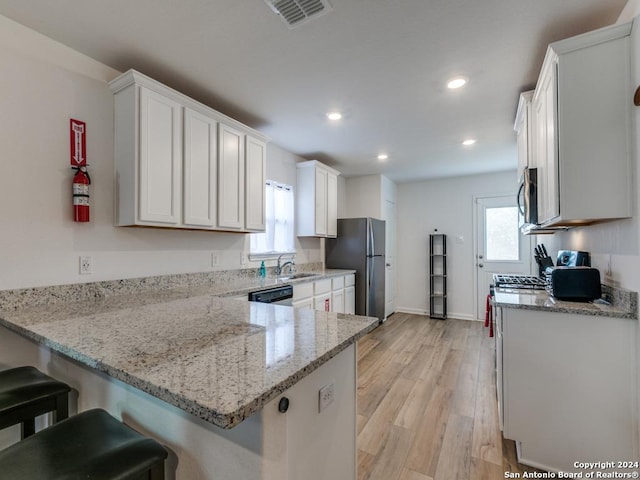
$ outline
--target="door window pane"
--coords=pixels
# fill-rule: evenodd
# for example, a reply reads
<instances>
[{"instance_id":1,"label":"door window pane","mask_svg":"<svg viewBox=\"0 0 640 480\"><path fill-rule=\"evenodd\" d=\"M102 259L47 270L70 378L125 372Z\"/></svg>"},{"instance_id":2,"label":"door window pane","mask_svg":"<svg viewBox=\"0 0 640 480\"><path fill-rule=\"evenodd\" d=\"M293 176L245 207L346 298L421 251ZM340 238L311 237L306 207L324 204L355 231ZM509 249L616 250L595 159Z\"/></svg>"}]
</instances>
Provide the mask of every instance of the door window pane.
<instances>
[{"instance_id":1,"label":"door window pane","mask_svg":"<svg viewBox=\"0 0 640 480\"><path fill-rule=\"evenodd\" d=\"M518 208L514 206L512 207L490 207L485 210L485 227L486 237L485 241L486 249L486 259L496 261L510 261L519 260L519 241L518 218Z\"/></svg>"}]
</instances>

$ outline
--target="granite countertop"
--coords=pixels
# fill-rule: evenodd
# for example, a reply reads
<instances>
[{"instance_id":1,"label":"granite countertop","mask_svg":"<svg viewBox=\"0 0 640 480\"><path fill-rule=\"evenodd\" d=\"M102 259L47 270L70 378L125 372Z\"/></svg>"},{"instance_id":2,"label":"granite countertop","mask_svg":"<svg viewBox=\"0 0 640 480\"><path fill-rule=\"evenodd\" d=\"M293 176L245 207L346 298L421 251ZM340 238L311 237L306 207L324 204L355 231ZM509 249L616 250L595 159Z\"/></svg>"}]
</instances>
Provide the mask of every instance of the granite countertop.
<instances>
[{"instance_id":1,"label":"granite countertop","mask_svg":"<svg viewBox=\"0 0 640 480\"><path fill-rule=\"evenodd\" d=\"M220 296L250 290L268 283L248 278L226 290L205 285L114 295L96 299L7 309L0 302L0 324L84 364L163 400L222 428L230 428L261 409L264 405L377 326L378 320L374 318L249 302ZM300 283L353 272L335 270L295 282ZM21 295L28 295L38 289L26 289ZM62 291L69 292L69 286L63 286Z\"/></svg>"},{"instance_id":2,"label":"granite countertop","mask_svg":"<svg viewBox=\"0 0 640 480\"><path fill-rule=\"evenodd\" d=\"M575 302L558 300L543 290L524 290L504 288L496 288L493 302L497 307L524 309L561 313L578 314L608 317L638 319L637 293L620 289L610 292L611 304L596 302Z\"/></svg>"}]
</instances>

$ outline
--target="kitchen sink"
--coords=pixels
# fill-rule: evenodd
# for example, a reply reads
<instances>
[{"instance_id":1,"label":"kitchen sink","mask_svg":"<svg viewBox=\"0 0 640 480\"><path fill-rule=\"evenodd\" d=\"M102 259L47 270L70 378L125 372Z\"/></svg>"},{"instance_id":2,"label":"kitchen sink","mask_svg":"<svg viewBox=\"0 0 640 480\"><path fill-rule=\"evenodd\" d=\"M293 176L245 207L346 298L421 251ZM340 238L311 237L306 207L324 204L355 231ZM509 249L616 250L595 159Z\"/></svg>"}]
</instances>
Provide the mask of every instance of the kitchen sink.
<instances>
[{"instance_id":1,"label":"kitchen sink","mask_svg":"<svg viewBox=\"0 0 640 480\"><path fill-rule=\"evenodd\" d=\"M308 273L302 272L300 273L290 274L283 276L279 277L279 279L284 281L293 280L318 276L321 274L315 273Z\"/></svg>"}]
</instances>

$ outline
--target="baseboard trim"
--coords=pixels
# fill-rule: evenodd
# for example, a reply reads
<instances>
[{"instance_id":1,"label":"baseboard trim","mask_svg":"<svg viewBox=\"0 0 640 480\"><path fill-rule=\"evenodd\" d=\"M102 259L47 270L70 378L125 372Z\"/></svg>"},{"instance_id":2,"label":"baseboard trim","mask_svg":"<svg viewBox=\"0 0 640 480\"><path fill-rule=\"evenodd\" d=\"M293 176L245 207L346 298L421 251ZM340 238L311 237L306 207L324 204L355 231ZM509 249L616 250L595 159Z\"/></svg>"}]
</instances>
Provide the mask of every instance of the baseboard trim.
<instances>
[{"instance_id":1,"label":"baseboard trim","mask_svg":"<svg viewBox=\"0 0 640 480\"><path fill-rule=\"evenodd\" d=\"M408 307L397 307L396 310L397 313L403 313L420 315L429 316L429 312L424 310ZM473 315L457 313L448 313L446 317L456 319L474 321L482 321L477 319Z\"/></svg>"}]
</instances>

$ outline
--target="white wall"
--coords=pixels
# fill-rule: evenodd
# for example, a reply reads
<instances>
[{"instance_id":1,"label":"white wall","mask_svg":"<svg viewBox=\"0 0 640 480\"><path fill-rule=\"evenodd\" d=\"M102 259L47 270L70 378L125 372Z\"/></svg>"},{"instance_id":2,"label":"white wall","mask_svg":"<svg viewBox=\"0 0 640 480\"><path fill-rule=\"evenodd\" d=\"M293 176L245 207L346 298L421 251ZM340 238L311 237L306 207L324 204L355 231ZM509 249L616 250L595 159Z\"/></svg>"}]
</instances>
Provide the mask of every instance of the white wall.
<instances>
[{"instance_id":1,"label":"white wall","mask_svg":"<svg viewBox=\"0 0 640 480\"><path fill-rule=\"evenodd\" d=\"M113 227L114 182L113 149L113 97L106 82L118 75L116 71L0 16L0 87L3 93L0 114L0 143L3 149L3 157L0 163L0 217L3 221L0 242L0 289L5 289L177 273L187 273L211 270L211 252L216 251L222 259L217 269L242 268L241 257L247 251L248 237L241 234ZM91 178L91 224L79 224L72 221L68 131L69 117L87 122L87 153ZM282 149L270 144L267 150L267 173L274 180L295 185L295 162L300 159ZM304 239L299 247L298 263L320 260L320 242L316 239ZM94 274L80 276L78 270L79 255L93 256Z\"/></svg>"},{"instance_id":2,"label":"white wall","mask_svg":"<svg viewBox=\"0 0 640 480\"><path fill-rule=\"evenodd\" d=\"M617 23L623 23L632 20L635 16L640 15L640 0L629 0L622 11Z\"/></svg>"},{"instance_id":3,"label":"white wall","mask_svg":"<svg viewBox=\"0 0 640 480\"><path fill-rule=\"evenodd\" d=\"M474 288L475 263L473 256L473 197L485 194L515 194L517 187L516 170L489 174L429 180L424 182L398 185L397 200L397 236L396 240L397 262L397 286L396 299L397 311L428 314L428 235L436 231L447 234L448 314L452 318L475 319Z\"/></svg>"},{"instance_id":4,"label":"white wall","mask_svg":"<svg viewBox=\"0 0 640 480\"><path fill-rule=\"evenodd\" d=\"M381 175L366 175L368 176L351 177L346 180L346 192L347 206L346 217L350 218L369 217L382 219L381 210L381 200L382 196L381 187Z\"/></svg>"}]
</instances>

